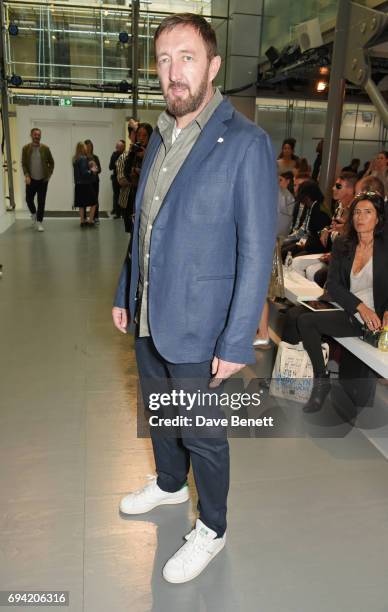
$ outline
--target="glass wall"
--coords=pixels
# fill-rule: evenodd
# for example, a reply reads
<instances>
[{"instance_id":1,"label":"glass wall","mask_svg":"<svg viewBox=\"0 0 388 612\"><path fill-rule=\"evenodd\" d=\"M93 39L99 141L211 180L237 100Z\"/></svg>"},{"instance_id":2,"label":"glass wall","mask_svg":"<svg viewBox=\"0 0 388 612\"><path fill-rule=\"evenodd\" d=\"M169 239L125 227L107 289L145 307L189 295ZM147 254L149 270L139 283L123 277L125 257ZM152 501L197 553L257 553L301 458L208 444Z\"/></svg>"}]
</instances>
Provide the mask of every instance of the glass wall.
<instances>
[{"instance_id":1,"label":"glass wall","mask_svg":"<svg viewBox=\"0 0 388 612\"><path fill-rule=\"evenodd\" d=\"M60 99L54 90L83 91L104 91L112 94L121 91L129 102L132 93L119 85L124 81L130 86L133 78L132 15L131 2L126 6L93 3L88 6L73 3L69 6L58 1L47 4L9 0L2 4L2 16L6 34L6 63L8 80L15 76L22 78L22 87L18 86L16 81L10 84L10 95L34 98L36 90L53 90L53 103ZM227 18L223 16L211 16L211 0L201 0L186 2L176 0L142 2L140 6L138 79L140 100L146 103L153 100L157 103L160 98L159 84L156 73L153 46L153 38L156 28L168 12L185 11L200 13L207 17L217 31L224 31ZM226 50L226 37L220 37L220 52L225 58ZM123 103L123 96L110 96L108 103ZM221 71L216 85L224 86L224 72ZM45 100L42 94L37 102ZM75 104L79 96L74 95ZM26 89L33 90L29 94ZM105 94L100 99L107 98Z\"/></svg>"},{"instance_id":2,"label":"glass wall","mask_svg":"<svg viewBox=\"0 0 388 612\"><path fill-rule=\"evenodd\" d=\"M323 101L283 100L272 98L256 98L256 123L268 131L272 139L276 155L280 153L282 140L291 136L296 139L296 154L301 157L306 157L311 164L314 160L316 155L316 145L324 135L327 107L327 103ZM339 168L348 165L353 157L360 158L362 163L373 158L378 151L387 148L387 132L374 106L367 104L355 104L345 103L343 110L338 161Z\"/></svg>"}]
</instances>

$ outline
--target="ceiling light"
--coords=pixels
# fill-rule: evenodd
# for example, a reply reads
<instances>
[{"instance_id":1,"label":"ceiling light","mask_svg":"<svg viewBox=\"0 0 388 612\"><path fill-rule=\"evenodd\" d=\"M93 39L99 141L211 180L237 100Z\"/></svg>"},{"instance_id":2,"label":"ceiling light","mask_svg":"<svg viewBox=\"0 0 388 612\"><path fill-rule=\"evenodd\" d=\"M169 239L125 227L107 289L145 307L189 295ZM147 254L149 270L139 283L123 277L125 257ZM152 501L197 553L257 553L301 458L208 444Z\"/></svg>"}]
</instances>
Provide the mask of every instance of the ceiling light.
<instances>
[{"instance_id":1,"label":"ceiling light","mask_svg":"<svg viewBox=\"0 0 388 612\"><path fill-rule=\"evenodd\" d=\"M316 91L320 93L324 92L327 89L328 85L327 81L326 81L321 80L317 82L316 87Z\"/></svg>"}]
</instances>

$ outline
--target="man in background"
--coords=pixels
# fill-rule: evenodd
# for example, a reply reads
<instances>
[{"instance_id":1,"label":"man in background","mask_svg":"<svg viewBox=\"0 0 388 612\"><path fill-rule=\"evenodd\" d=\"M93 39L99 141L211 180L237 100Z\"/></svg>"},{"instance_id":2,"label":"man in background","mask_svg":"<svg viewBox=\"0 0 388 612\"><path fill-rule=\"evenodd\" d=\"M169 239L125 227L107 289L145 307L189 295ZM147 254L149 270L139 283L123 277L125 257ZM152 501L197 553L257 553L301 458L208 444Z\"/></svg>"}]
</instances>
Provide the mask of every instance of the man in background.
<instances>
[{"instance_id":1,"label":"man in background","mask_svg":"<svg viewBox=\"0 0 388 612\"><path fill-rule=\"evenodd\" d=\"M22 150L22 167L25 178L26 190L26 202L31 214L32 224L40 232L44 232L43 222L48 183L54 170L54 160L48 146L41 143L41 131L38 127L31 130L31 143L26 144ZM36 209L34 200L37 193L38 208Z\"/></svg>"},{"instance_id":2,"label":"man in background","mask_svg":"<svg viewBox=\"0 0 388 612\"><path fill-rule=\"evenodd\" d=\"M128 118L127 131L128 129L129 146L130 146L136 142L136 133L139 123L140 122L133 117Z\"/></svg>"},{"instance_id":3,"label":"man in background","mask_svg":"<svg viewBox=\"0 0 388 612\"><path fill-rule=\"evenodd\" d=\"M114 153L112 153L109 165L109 169L112 171L111 179L112 183L113 197L113 205L111 213L115 219L119 219L121 216L121 210L119 204L120 185L117 180L117 170L116 163L118 159L125 151L125 140L119 140L116 144Z\"/></svg>"}]
</instances>

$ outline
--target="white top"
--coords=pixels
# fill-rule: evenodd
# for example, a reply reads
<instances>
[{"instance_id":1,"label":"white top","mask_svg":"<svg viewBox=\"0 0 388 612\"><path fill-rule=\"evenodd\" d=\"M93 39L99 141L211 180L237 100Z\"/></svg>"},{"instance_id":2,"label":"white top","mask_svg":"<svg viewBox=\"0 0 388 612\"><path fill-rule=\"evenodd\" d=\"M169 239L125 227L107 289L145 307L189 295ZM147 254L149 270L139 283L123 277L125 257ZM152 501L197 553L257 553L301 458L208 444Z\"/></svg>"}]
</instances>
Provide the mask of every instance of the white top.
<instances>
[{"instance_id":1,"label":"white top","mask_svg":"<svg viewBox=\"0 0 388 612\"><path fill-rule=\"evenodd\" d=\"M351 271L350 278L350 291L360 299L365 305L374 310L373 285L373 258L372 255L366 265L356 274ZM355 313L355 317L362 323L364 323L359 313Z\"/></svg>"}]
</instances>

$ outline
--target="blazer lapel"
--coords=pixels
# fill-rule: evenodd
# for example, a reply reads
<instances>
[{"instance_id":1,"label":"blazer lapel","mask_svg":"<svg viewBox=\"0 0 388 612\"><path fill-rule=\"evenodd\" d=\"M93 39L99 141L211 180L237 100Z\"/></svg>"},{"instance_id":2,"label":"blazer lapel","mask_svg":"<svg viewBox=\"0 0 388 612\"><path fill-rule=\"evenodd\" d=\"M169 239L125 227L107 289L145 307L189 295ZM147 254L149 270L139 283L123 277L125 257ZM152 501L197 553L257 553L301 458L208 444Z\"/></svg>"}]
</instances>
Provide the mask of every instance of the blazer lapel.
<instances>
[{"instance_id":1,"label":"blazer lapel","mask_svg":"<svg viewBox=\"0 0 388 612\"><path fill-rule=\"evenodd\" d=\"M175 187L179 180L185 182L185 175L190 172L202 162L218 143L218 139L223 135L228 128L225 122L231 118L234 112L234 108L228 100L224 99L214 112L202 131L190 153L183 164L177 176L171 186Z\"/></svg>"}]
</instances>

